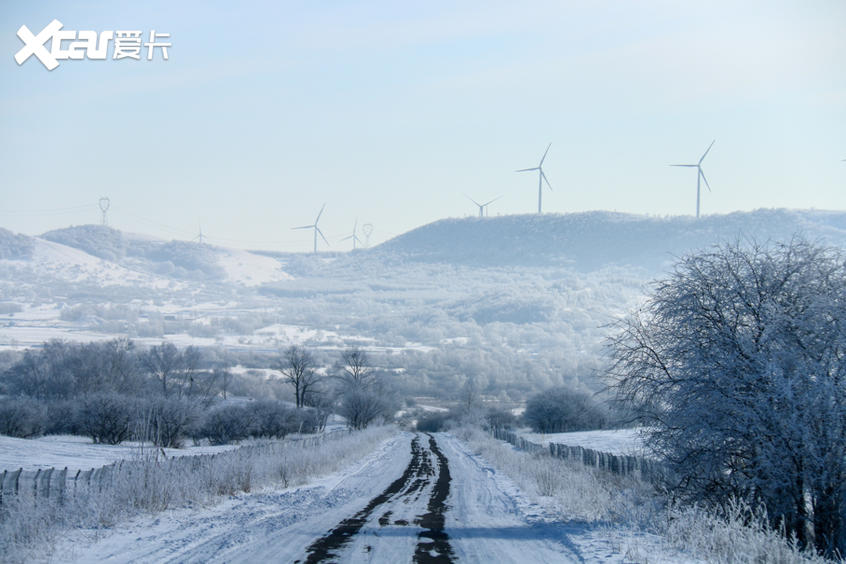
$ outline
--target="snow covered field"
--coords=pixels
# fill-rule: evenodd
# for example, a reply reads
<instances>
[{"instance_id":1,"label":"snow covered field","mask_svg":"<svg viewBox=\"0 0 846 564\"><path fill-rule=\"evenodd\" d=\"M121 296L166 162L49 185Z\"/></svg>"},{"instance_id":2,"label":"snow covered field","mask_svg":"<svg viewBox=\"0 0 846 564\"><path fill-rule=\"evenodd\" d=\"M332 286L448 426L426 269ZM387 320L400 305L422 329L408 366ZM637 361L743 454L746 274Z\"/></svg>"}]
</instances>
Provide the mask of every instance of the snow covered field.
<instances>
[{"instance_id":1,"label":"snow covered field","mask_svg":"<svg viewBox=\"0 0 846 564\"><path fill-rule=\"evenodd\" d=\"M548 434L536 433L525 430L519 434L529 441L546 446L551 443L561 444L569 446L580 446L598 451L621 455L640 455L643 451L643 444L639 429L622 429L618 430L604 430Z\"/></svg>"},{"instance_id":2,"label":"snow covered field","mask_svg":"<svg viewBox=\"0 0 846 564\"><path fill-rule=\"evenodd\" d=\"M0 435L0 473L4 470L16 470L22 467L25 472L54 467L60 469L66 467L72 473L78 470L86 470L107 465L119 460L137 458L152 447L135 442L128 442L118 445L93 444L90 438L70 435L50 435L32 439L16 438ZM222 445L220 446L188 446L182 449L164 448L165 456L186 456L215 453L238 448L238 445Z\"/></svg>"}]
</instances>

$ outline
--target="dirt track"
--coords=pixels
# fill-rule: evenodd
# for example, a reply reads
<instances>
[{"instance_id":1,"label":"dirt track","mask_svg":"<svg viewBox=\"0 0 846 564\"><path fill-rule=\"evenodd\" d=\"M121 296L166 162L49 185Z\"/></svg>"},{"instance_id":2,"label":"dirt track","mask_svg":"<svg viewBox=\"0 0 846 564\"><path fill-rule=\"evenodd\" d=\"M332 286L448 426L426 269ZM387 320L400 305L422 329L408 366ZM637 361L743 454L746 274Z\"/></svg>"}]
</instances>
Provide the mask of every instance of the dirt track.
<instances>
[{"instance_id":1,"label":"dirt track","mask_svg":"<svg viewBox=\"0 0 846 564\"><path fill-rule=\"evenodd\" d=\"M422 527L422 531L417 534L418 540L412 560L419 563L447 563L453 561L453 552L444 529L444 515L447 509L446 500L449 494L451 480L447 459L439 448L433 436L427 435L428 441L422 441L418 434L411 442L411 459L403 474L355 515L343 520L334 528L307 548L306 564L336 561L353 538L375 514L381 513L377 520L380 527ZM425 514L407 515L409 509L420 508L421 496L427 489L429 493ZM403 513L402 518L396 518L398 513Z\"/></svg>"}]
</instances>

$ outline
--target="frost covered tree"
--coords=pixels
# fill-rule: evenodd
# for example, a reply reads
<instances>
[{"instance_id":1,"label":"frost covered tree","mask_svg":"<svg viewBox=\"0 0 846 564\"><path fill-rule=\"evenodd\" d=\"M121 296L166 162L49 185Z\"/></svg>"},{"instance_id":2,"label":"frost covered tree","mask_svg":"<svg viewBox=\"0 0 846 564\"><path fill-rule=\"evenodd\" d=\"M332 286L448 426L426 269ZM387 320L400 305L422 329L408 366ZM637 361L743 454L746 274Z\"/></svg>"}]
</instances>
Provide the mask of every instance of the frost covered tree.
<instances>
[{"instance_id":1,"label":"frost covered tree","mask_svg":"<svg viewBox=\"0 0 846 564\"><path fill-rule=\"evenodd\" d=\"M338 374L339 384L337 390L339 397L338 413L347 419L348 426L354 429L364 429L371 423L381 418L387 418L390 414L393 407L393 399L384 384L370 365L367 353L359 348L351 348L342 352L338 365Z\"/></svg>"},{"instance_id":2,"label":"frost covered tree","mask_svg":"<svg viewBox=\"0 0 846 564\"><path fill-rule=\"evenodd\" d=\"M345 387L359 390L368 388L375 384L376 380L375 376L369 364L369 359L367 353L362 349L355 347L343 351L339 363L339 376Z\"/></svg>"},{"instance_id":3,"label":"frost covered tree","mask_svg":"<svg viewBox=\"0 0 846 564\"><path fill-rule=\"evenodd\" d=\"M178 349L174 344L164 341L161 345L153 346L142 356L142 361L147 370L161 385L162 396L169 397L172 393L177 397L196 395L203 386L197 386L196 378L200 361L200 353L197 347L189 346L182 350Z\"/></svg>"},{"instance_id":4,"label":"frost covered tree","mask_svg":"<svg viewBox=\"0 0 846 564\"><path fill-rule=\"evenodd\" d=\"M312 354L307 350L298 346L291 346L283 352L280 369L287 381L294 387L296 407L301 408L305 406L309 398L316 393L320 378L319 374L315 370L315 363Z\"/></svg>"},{"instance_id":5,"label":"frost covered tree","mask_svg":"<svg viewBox=\"0 0 846 564\"><path fill-rule=\"evenodd\" d=\"M143 355L143 363L149 372L161 385L162 396L168 397L173 385L170 381L180 369L182 364L182 357L177 347L171 343L163 342L161 345L153 346Z\"/></svg>"},{"instance_id":6,"label":"frost covered tree","mask_svg":"<svg viewBox=\"0 0 846 564\"><path fill-rule=\"evenodd\" d=\"M825 554L846 553L846 304L846 269L842 252L796 239L786 245L727 245L681 259L668 279L658 283L642 309L628 318L610 343L614 361L611 376L619 398L635 409L642 424L649 430L648 445L666 460L670 468L669 485L679 497L721 503L731 496L745 497L765 506L772 521L805 545L813 545Z\"/></svg>"}]
</instances>

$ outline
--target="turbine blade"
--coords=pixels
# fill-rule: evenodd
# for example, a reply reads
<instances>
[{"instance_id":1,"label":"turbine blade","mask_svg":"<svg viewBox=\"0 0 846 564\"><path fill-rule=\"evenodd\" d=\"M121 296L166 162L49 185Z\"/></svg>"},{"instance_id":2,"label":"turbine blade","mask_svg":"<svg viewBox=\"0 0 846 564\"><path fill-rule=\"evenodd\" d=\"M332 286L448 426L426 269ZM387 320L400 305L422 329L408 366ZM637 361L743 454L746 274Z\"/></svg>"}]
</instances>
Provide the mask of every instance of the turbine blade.
<instances>
[{"instance_id":1,"label":"turbine blade","mask_svg":"<svg viewBox=\"0 0 846 564\"><path fill-rule=\"evenodd\" d=\"M543 171L540 172L542 178L546 183L549 189L552 191L552 187Z\"/></svg>"},{"instance_id":2,"label":"turbine blade","mask_svg":"<svg viewBox=\"0 0 846 564\"><path fill-rule=\"evenodd\" d=\"M329 242L324 235L320 229L315 226L315 228L317 232L321 237L327 245L331 246Z\"/></svg>"},{"instance_id":3,"label":"turbine blade","mask_svg":"<svg viewBox=\"0 0 846 564\"><path fill-rule=\"evenodd\" d=\"M478 206L481 205L472 198L465 194L464 194L466 198L467 198L476 205Z\"/></svg>"},{"instance_id":4,"label":"turbine blade","mask_svg":"<svg viewBox=\"0 0 846 564\"><path fill-rule=\"evenodd\" d=\"M347 236L340 239L340 241L345 241L353 238L353 236L351 235L349 236Z\"/></svg>"},{"instance_id":5,"label":"turbine blade","mask_svg":"<svg viewBox=\"0 0 846 564\"><path fill-rule=\"evenodd\" d=\"M542 166L543 163L546 157L551 146L551 143L549 143L547 148L546 149L540 162L539 167Z\"/></svg>"},{"instance_id":6,"label":"turbine blade","mask_svg":"<svg viewBox=\"0 0 846 564\"><path fill-rule=\"evenodd\" d=\"M487 206L492 203L498 200L499 198L500 200L502 196L499 196L481 205L483 206Z\"/></svg>"},{"instance_id":7,"label":"turbine blade","mask_svg":"<svg viewBox=\"0 0 846 564\"><path fill-rule=\"evenodd\" d=\"M699 174L705 182L707 189L708 187L708 189L710 193L711 189L703 170L702 170L700 166L699 170Z\"/></svg>"},{"instance_id":8,"label":"turbine blade","mask_svg":"<svg viewBox=\"0 0 846 564\"><path fill-rule=\"evenodd\" d=\"M667 166L680 167L691 167L695 168L699 166L700 165L694 164L672 164Z\"/></svg>"},{"instance_id":9,"label":"turbine blade","mask_svg":"<svg viewBox=\"0 0 846 564\"><path fill-rule=\"evenodd\" d=\"M292 230L309 229L311 229L315 227L315 225L306 225L308 226L293 227Z\"/></svg>"},{"instance_id":10,"label":"turbine blade","mask_svg":"<svg viewBox=\"0 0 846 564\"><path fill-rule=\"evenodd\" d=\"M539 167L532 167L534 168L529 168L516 170L516 172L523 172L530 171L534 171L539 169Z\"/></svg>"},{"instance_id":11,"label":"turbine blade","mask_svg":"<svg viewBox=\"0 0 846 564\"><path fill-rule=\"evenodd\" d=\"M702 165L701 164L711 149L715 142L715 140L714 139L700 159L699 158L698 164Z\"/></svg>"},{"instance_id":12,"label":"turbine blade","mask_svg":"<svg viewBox=\"0 0 846 564\"><path fill-rule=\"evenodd\" d=\"M321 208L320 212L319 212L315 221L315 226L317 225L322 214L326 206L326 204L325 202Z\"/></svg>"}]
</instances>

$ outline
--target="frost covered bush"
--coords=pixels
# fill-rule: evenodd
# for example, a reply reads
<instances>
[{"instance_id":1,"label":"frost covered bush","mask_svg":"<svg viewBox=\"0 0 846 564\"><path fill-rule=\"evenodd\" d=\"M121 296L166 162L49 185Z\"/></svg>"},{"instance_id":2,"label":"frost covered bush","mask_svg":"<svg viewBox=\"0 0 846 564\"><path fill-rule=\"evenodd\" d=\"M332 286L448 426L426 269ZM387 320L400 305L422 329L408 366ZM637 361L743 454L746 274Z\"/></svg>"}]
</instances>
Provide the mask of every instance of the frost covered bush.
<instances>
[{"instance_id":1,"label":"frost covered bush","mask_svg":"<svg viewBox=\"0 0 846 564\"><path fill-rule=\"evenodd\" d=\"M180 448L184 439L189 436L189 432L199 412L199 405L190 399L184 398L172 398L160 397L146 401L140 408L138 439L150 441L156 446L174 448Z\"/></svg>"},{"instance_id":2,"label":"frost covered bush","mask_svg":"<svg viewBox=\"0 0 846 564\"><path fill-rule=\"evenodd\" d=\"M504 429L513 428L517 422L517 418L509 411L497 408L491 408L486 411L484 418L485 427L489 429L497 428Z\"/></svg>"},{"instance_id":3,"label":"frost covered bush","mask_svg":"<svg viewBox=\"0 0 846 564\"><path fill-rule=\"evenodd\" d=\"M623 322L620 333L610 342L616 364L611 371L620 399L634 408L643 426L651 430L647 443L672 469L670 488L679 498L721 505L731 498L746 499L753 506L763 505L771 525L796 538L800 546L814 546L825 555L846 554L846 313L846 258L841 251L796 241L770 246L732 244L683 258L669 278L658 283L643 309Z\"/></svg>"},{"instance_id":4,"label":"frost covered bush","mask_svg":"<svg viewBox=\"0 0 846 564\"><path fill-rule=\"evenodd\" d=\"M79 426L79 418L78 413L80 406L79 402L75 400L54 400L41 402L46 411L46 425L44 433L48 435L67 434L81 434L82 432Z\"/></svg>"},{"instance_id":5,"label":"frost covered bush","mask_svg":"<svg viewBox=\"0 0 846 564\"><path fill-rule=\"evenodd\" d=\"M708 511L701 507L684 507L676 505L667 509L666 529L662 531L675 546L695 554L707 555L709 561L732 563L777 564L796 562L827 562L809 550L801 550L794 541L786 539L769 525L770 520L764 510L754 509L745 502L731 498L723 505Z\"/></svg>"},{"instance_id":6,"label":"frost covered bush","mask_svg":"<svg viewBox=\"0 0 846 564\"><path fill-rule=\"evenodd\" d=\"M43 434L46 426L46 410L38 401L23 397L5 397L0 400L0 434L20 438L30 438L39 436Z\"/></svg>"},{"instance_id":7,"label":"frost covered bush","mask_svg":"<svg viewBox=\"0 0 846 564\"><path fill-rule=\"evenodd\" d=\"M553 433L601 429L607 424L608 419L606 411L589 393L565 387L557 387L540 392L530 397L527 403L523 417L526 422L535 432L546 433Z\"/></svg>"},{"instance_id":8,"label":"frost covered bush","mask_svg":"<svg viewBox=\"0 0 846 564\"><path fill-rule=\"evenodd\" d=\"M249 406L230 404L213 409L205 418L201 427L200 435L207 438L212 445L220 445L243 440L250 436L253 426L253 414Z\"/></svg>"},{"instance_id":9,"label":"frost covered bush","mask_svg":"<svg viewBox=\"0 0 846 564\"><path fill-rule=\"evenodd\" d=\"M130 437L133 425L137 416L137 403L129 398L113 393L100 393L85 397L77 414L79 430L91 437L94 443L101 443L113 445L119 444Z\"/></svg>"},{"instance_id":10,"label":"frost covered bush","mask_svg":"<svg viewBox=\"0 0 846 564\"><path fill-rule=\"evenodd\" d=\"M312 433L318 430L320 414L315 409L305 408L297 409L278 401L265 400L239 404L227 404L213 408L191 434L194 439L207 438L211 444L218 445L241 441L249 437L260 438L282 438L293 433Z\"/></svg>"},{"instance_id":11,"label":"frost covered bush","mask_svg":"<svg viewBox=\"0 0 846 564\"><path fill-rule=\"evenodd\" d=\"M370 424L388 417L391 411L392 403L384 394L374 390L355 389L344 392L338 407L338 413L347 419L349 428L358 430L366 428Z\"/></svg>"}]
</instances>

